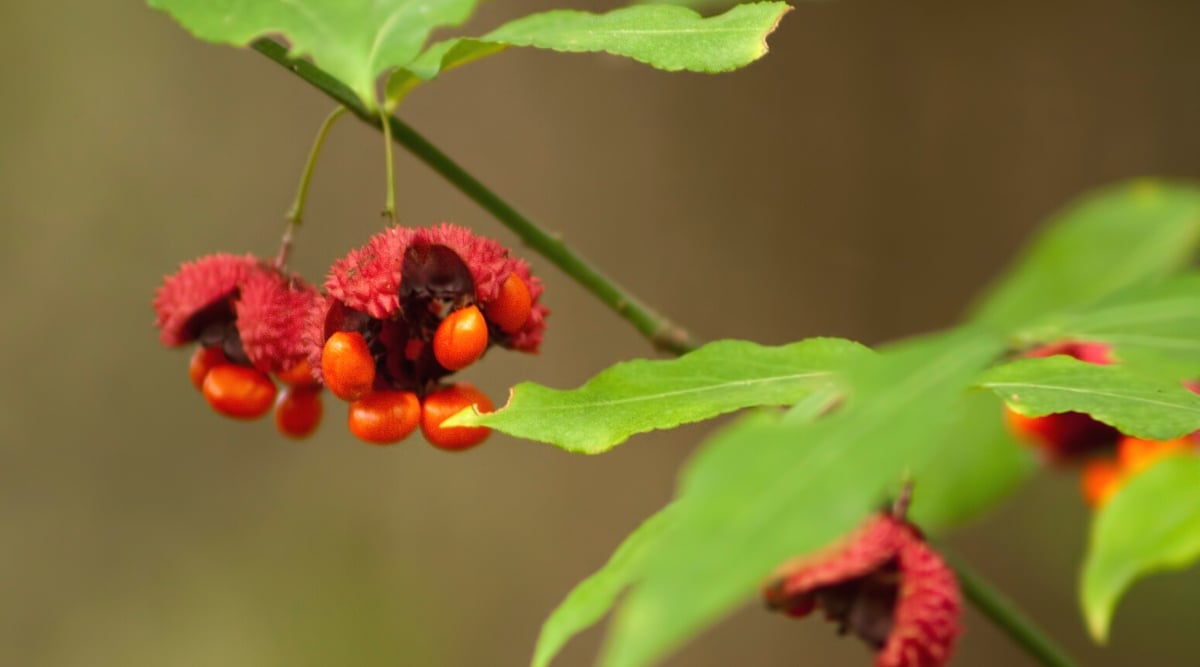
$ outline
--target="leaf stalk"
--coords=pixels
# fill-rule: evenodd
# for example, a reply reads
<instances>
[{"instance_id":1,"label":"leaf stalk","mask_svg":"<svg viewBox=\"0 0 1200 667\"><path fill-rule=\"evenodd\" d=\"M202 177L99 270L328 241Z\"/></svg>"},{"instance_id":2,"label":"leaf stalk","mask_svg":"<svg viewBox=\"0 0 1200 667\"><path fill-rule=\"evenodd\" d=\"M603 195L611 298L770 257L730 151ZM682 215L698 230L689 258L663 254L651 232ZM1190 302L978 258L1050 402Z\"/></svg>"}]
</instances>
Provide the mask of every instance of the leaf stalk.
<instances>
[{"instance_id":1,"label":"leaf stalk","mask_svg":"<svg viewBox=\"0 0 1200 667\"><path fill-rule=\"evenodd\" d=\"M348 110L340 105L327 116L319 127L303 169L294 200L285 216L286 224L279 251L274 264L281 269L285 266L293 244L294 234L302 222L308 194L315 166L325 141L333 124Z\"/></svg>"}]
</instances>

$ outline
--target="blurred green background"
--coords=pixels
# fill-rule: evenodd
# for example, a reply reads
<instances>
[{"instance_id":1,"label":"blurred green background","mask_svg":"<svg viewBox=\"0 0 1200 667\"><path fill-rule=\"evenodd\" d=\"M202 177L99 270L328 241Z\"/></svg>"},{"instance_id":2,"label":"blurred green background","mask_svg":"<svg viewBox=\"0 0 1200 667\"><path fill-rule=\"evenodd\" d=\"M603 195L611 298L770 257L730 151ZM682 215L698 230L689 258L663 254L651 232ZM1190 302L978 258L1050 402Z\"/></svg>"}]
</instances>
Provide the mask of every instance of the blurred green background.
<instances>
[{"instance_id":1,"label":"blurred green background","mask_svg":"<svg viewBox=\"0 0 1200 667\"><path fill-rule=\"evenodd\" d=\"M148 304L161 278L187 259L218 250L273 254L311 136L332 104L256 53L202 44L141 3L1 3L0 286L5 311L0 358L0 664L26 666L523 665L543 619L575 582L601 565L625 533L669 498L677 468L714 425L644 435L603 457L580 457L498 435L469 455L446 455L414 439L391 449L354 442L332 402L324 429L306 443L283 440L268 423L236 424L211 414L186 378L187 352L160 348ZM722 76L670 75L608 57L515 52L452 73L412 95L401 115L514 204L703 338L742 337L775 344L821 333L876 342L948 325L1044 217L1087 188L1137 175L1200 176L1200 2L1056 2L848 1L800 5L774 34L770 56L742 72ZM949 541L1089 665L1196 665L1192 612L1200 595L1200 572L1159 577L1140 585L1120 607L1110 647L1098 649L1087 641L1073 596L1088 520L1071 476L1046 475ZM543 261L533 256L553 312L540 357L495 352L465 375L499 399L519 379L571 387L615 361L652 354L633 330ZM336 127L317 175L293 264L315 281L334 259L382 228L383 178L380 136L352 120ZM786 622L751 605L671 658L671 666L868 665L869 651L820 622ZM410 225L455 220L511 244L513 235L403 152L397 158L401 217ZM1028 660L973 612L955 665L1022 665ZM510 0L486 4L470 28L479 31L558 1ZM589 665L603 634L593 630L571 644L557 665Z\"/></svg>"}]
</instances>

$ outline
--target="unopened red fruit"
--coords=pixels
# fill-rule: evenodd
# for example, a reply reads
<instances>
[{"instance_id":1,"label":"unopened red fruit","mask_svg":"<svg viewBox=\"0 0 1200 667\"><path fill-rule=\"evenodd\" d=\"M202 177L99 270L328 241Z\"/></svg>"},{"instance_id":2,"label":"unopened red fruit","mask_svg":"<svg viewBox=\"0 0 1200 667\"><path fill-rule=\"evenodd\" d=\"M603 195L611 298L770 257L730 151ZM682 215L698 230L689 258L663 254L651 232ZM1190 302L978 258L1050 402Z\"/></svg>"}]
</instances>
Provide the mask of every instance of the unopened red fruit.
<instances>
[{"instance_id":1,"label":"unopened red fruit","mask_svg":"<svg viewBox=\"0 0 1200 667\"><path fill-rule=\"evenodd\" d=\"M441 425L445 420L470 406L474 406L479 412L491 412L494 408L492 402L482 391L467 383L460 383L428 395L424 399L421 410L421 426L423 434L429 443L441 449L453 451L465 450L480 444L490 435L491 429L484 427L446 427Z\"/></svg>"},{"instance_id":2,"label":"unopened red fruit","mask_svg":"<svg viewBox=\"0 0 1200 667\"><path fill-rule=\"evenodd\" d=\"M354 401L368 393L374 385L376 369L373 357L362 335L356 332L339 331L334 333L324 344L321 360L321 366L325 384L335 396L347 401Z\"/></svg>"},{"instance_id":3,"label":"unopened red fruit","mask_svg":"<svg viewBox=\"0 0 1200 667\"><path fill-rule=\"evenodd\" d=\"M297 439L305 438L312 434L320 423L323 412L321 394L322 388L318 385L308 385L306 386L286 386L280 393L275 405L274 417L277 430L283 435Z\"/></svg>"},{"instance_id":4,"label":"unopened red fruit","mask_svg":"<svg viewBox=\"0 0 1200 667\"><path fill-rule=\"evenodd\" d=\"M197 347L190 360L189 367L189 375L192 383L198 389L202 388L205 377L212 368L229 362L221 347L216 346L212 347Z\"/></svg>"},{"instance_id":5,"label":"unopened red fruit","mask_svg":"<svg viewBox=\"0 0 1200 667\"><path fill-rule=\"evenodd\" d=\"M414 431L420 421L421 413L420 402L415 393L406 391L384 390L371 392L349 405L348 428L358 438L368 443L384 445L400 442Z\"/></svg>"},{"instance_id":6,"label":"unopened red fruit","mask_svg":"<svg viewBox=\"0 0 1200 667\"><path fill-rule=\"evenodd\" d=\"M527 284L518 274L512 272L501 286L498 297L487 306L487 316L489 321L505 332L511 334L515 333L523 327L531 314L532 306L532 297Z\"/></svg>"},{"instance_id":7,"label":"unopened red fruit","mask_svg":"<svg viewBox=\"0 0 1200 667\"><path fill-rule=\"evenodd\" d=\"M232 364L214 366L206 375L202 387L202 392L209 405L220 414L239 419L254 419L262 416L270 409L276 394L275 386L268 376L253 368Z\"/></svg>"},{"instance_id":8,"label":"unopened red fruit","mask_svg":"<svg viewBox=\"0 0 1200 667\"><path fill-rule=\"evenodd\" d=\"M487 322L478 307L473 305L453 312L440 323L435 333L433 341L434 355L440 365L452 372L465 368L480 358L486 350L488 343Z\"/></svg>"}]
</instances>

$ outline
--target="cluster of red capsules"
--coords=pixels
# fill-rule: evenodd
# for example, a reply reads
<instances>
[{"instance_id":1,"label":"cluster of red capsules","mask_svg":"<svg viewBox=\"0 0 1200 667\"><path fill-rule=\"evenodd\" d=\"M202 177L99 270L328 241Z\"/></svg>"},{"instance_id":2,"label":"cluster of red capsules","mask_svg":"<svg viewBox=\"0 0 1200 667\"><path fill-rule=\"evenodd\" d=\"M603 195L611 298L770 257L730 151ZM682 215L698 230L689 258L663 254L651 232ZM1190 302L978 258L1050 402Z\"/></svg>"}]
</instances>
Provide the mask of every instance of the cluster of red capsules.
<instances>
[{"instance_id":1,"label":"cluster of red capsules","mask_svg":"<svg viewBox=\"0 0 1200 667\"><path fill-rule=\"evenodd\" d=\"M941 667L951 660L957 639L961 633L962 598L955 574L924 538L920 530L906 519L908 489L890 512L875 513L859 529L835 545L820 552L795 560L779 567L762 592L768 608L794 618L805 618L819 609L827 620L837 623L839 634L857 636L875 651L875 667Z\"/></svg>"},{"instance_id":2,"label":"cluster of red capsules","mask_svg":"<svg viewBox=\"0 0 1200 667\"><path fill-rule=\"evenodd\" d=\"M214 411L238 419L259 419L274 407L278 431L296 439L310 435L321 421L323 387L349 404L348 428L358 439L378 445L399 443L419 427L432 446L459 451L480 444L491 432L483 427L444 427L445 419L470 406L485 412L494 409L488 397L469 383L447 383L448 376L473 364L493 345L534 353L541 343L547 309L538 302L543 288L523 260L515 259L499 244L455 225L443 224L427 228L390 227L333 265L321 292L271 263L249 256L211 255L186 264L166 279L153 300L162 342L170 347L198 343L188 372ZM272 375L285 386L278 393Z\"/></svg>"},{"instance_id":3,"label":"cluster of red capsules","mask_svg":"<svg viewBox=\"0 0 1200 667\"><path fill-rule=\"evenodd\" d=\"M1099 509L1131 478L1166 457L1182 455L1196 455L1200 450L1200 432L1176 439L1163 441L1142 439L1123 434L1116 428L1098 421L1084 413L1066 412L1037 417L1028 417L1006 407L1006 417L1010 428L1018 437L1039 449L1051 464L1066 466L1078 464L1082 466L1080 481L1082 495L1090 508ZM1116 363L1108 345L1096 342L1066 341L1040 347L1024 353L1029 357L1046 357L1063 354L1088 363L1103 365ZM1197 391L1198 385L1184 382L1189 389Z\"/></svg>"}]
</instances>

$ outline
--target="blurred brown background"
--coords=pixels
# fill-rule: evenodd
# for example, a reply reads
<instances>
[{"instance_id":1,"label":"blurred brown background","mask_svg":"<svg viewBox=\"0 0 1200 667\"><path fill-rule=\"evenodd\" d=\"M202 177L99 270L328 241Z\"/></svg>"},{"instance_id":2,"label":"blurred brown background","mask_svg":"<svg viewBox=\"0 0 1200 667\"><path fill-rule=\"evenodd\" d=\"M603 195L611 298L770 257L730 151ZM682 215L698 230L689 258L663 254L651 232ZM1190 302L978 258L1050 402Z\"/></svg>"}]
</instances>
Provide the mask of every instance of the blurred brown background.
<instances>
[{"instance_id":1,"label":"blurred brown background","mask_svg":"<svg viewBox=\"0 0 1200 667\"><path fill-rule=\"evenodd\" d=\"M0 286L5 312L0 351L0 664L25 666L524 665L543 619L575 582L599 566L627 531L668 499L677 467L713 426L640 436L609 455L590 459L499 436L469 455L445 455L420 440L381 450L351 440L334 405L319 436L300 444L277 437L268 422L241 425L213 416L186 380L187 353L159 347L149 305L153 289L180 261L218 250L273 254L303 157L330 102L256 53L202 44L139 2L1 3ZM800 5L773 36L771 56L743 71L716 77L662 73L604 56L514 52L452 73L412 95L401 115L514 204L703 338L744 337L774 344L823 333L876 342L950 324L1042 218L1088 187L1139 175L1200 176L1200 2L939 2L847 0ZM1112 645L1101 651L1086 640L1073 596L1087 520L1071 478L1049 476L1026 487L1011 502L951 537L951 542L1089 665L1196 665L1195 602L1200 599L1200 572L1155 578L1136 588L1119 610ZM633 330L536 256L553 314L545 347L538 358L497 352L466 375L499 398L518 379L571 387L615 361L652 353ZM336 127L317 176L294 262L310 278L380 227L383 184L380 136L352 120ZM674 666L866 665L868 651L818 622L790 623L749 606L671 659ZM511 243L513 236L407 154L397 156L401 218L412 225L452 219ZM1022 665L1028 659L973 613L956 665ZM486 5L470 29L481 32L505 19L567 2L505 0ZM571 644L557 665L589 665L603 635L594 630Z\"/></svg>"}]
</instances>

